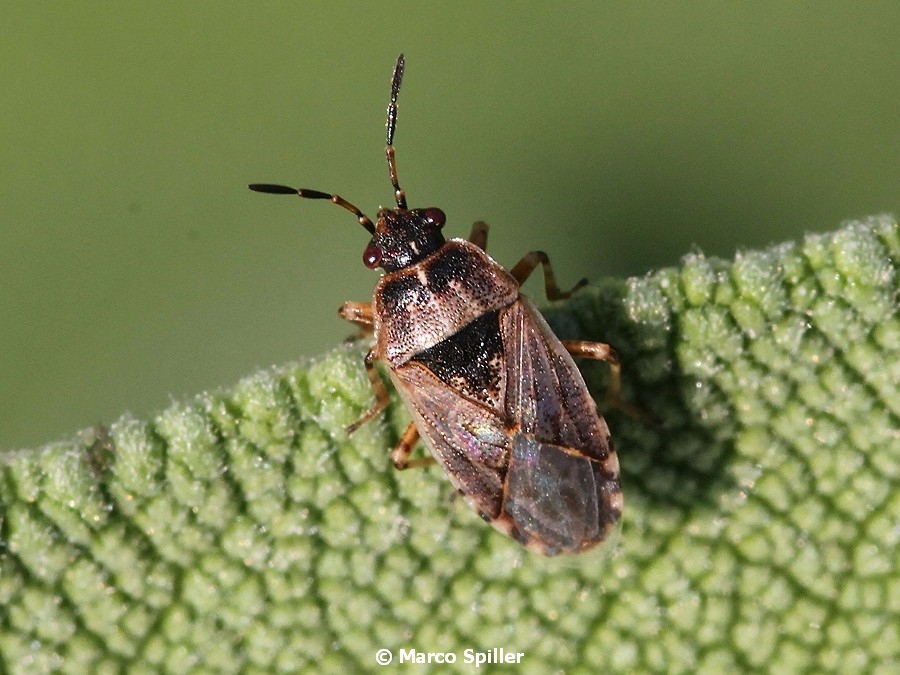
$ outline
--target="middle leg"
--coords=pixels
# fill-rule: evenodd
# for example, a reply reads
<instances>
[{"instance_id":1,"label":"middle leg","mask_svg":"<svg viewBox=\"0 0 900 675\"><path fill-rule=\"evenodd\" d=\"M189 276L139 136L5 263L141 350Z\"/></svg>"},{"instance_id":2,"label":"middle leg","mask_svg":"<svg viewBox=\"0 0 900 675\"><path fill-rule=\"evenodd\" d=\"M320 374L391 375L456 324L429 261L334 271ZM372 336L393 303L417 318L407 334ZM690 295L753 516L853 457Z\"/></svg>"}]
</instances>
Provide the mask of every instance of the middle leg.
<instances>
[{"instance_id":1,"label":"middle leg","mask_svg":"<svg viewBox=\"0 0 900 675\"><path fill-rule=\"evenodd\" d=\"M560 291L556 281L552 266L546 253L542 251L530 251L509 272L521 286L539 264L543 267L545 285L545 294L550 301L569 298L573 293L587 284L587 279L582 279L569 291ZM473 224L468 241L481 249L486 251L488 232L488 224L482 221L478 221Z\"/></svg>"},{"instance_id":2,"label":"middle leg","mask_svg":"<svg viewBox=\"0 0 900 675\"><path fill-rule=\"evenodd\" d=\"M355 422L347 427L346 432L351 435L364 424L368 422L383 411L387 406L390 400L389 394L381 378L374 365L375 356L374 347L367 352L364 360L365 370L367 376L371 384L375 397L375 402L371 408L367 411Z\"/></svg>"}]
</instances>

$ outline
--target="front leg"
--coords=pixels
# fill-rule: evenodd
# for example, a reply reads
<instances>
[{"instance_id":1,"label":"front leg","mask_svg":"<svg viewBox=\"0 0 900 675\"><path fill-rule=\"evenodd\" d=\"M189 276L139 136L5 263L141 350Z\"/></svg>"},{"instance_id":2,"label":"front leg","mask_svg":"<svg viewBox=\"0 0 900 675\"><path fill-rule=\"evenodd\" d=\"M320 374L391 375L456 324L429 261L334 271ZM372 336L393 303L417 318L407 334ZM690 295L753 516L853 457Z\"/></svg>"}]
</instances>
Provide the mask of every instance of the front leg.
<instances>
[{"instance_id":1,"label":"front leg","mask_svg":"<svg viewBox=\"0 0 900 675\"><path fill-rule=\"evenodd\" d=\"M341 318L354 324L359 328L360 336L370 335L374 329L374 320L372 307L371 303L356 302L348 301L339 308L338 313Z\"/></svg>"},{"instance_id":2,"label":"front leg","mask_svg":"<svg viewBox=\"0 0 900 675\"><path fill-rule=\"evenodd\" d=\"M468 241L482 250L486 251L488 232L489 227L488 224L482 221L478 221L473 224Z\"/></svg>"}]
</instances>

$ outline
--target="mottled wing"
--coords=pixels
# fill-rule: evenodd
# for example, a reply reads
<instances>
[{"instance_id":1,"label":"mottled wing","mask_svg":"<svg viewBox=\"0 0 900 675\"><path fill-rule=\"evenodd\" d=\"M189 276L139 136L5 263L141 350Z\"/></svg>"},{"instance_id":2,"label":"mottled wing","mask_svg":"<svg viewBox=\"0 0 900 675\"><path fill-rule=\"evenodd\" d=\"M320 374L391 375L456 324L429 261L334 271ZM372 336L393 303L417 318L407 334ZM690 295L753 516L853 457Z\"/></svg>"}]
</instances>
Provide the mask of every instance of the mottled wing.
<instances>
[{"instance_id":1,"label":"mottled wing","mask_svg":"<svg viewBox=\"0 0 900 675\"><path fill-rule=\"evenodd\" d=\"M441 379L422 363L412 361L391 372L392 378L414 420L421 437L432 455L445 470L454 486L463 494L481 516L487 520L493 520L500 515L505 463L508 454L509 440L501 413L482 402L468 397Z\"/></svg>"},{"instance_id":2,"label":"mottled wing","mask_svg":"<svg viewBox=\"0 0 900 675\"><path fill-rule=\"evenodd\" d=\"M607 429L572 359L539 314L524 297L500 310L488 312L431 348L422 351L390 373L428 449L481 516L529 548L548 555L586 550L605 538L622 513L617 460Z\"/></svg>"},{"instance_id":3,"label":"mottled wing","mask_svg":"<svg viewBox=\"0 0 900 675\"><path fill-rule=\"evenodd\" d=\"M600 416L574 361L530 302L522 298L503 311L501 324L507 373L505 408L516 429L512 436L503 507L511 534L525 545L549 555L584 550L603 540L621 516L622 502L617 459L606 423Z\"/></svg>"}]
</instances>

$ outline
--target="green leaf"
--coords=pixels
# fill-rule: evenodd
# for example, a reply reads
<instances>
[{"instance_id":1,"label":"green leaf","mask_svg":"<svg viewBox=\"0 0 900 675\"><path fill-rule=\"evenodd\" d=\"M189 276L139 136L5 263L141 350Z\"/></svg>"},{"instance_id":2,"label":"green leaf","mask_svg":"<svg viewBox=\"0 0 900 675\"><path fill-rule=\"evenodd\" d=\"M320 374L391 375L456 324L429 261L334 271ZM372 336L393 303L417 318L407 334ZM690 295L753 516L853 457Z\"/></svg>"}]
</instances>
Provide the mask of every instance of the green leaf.
<instances>
[{"instance_id":1,"label":"green leaf","mask_svg":"<svg viewBox=\"0 0 900 675\"><path fill-rule=\"evenodd\" d=\"M0 460L0 669L10 672L216 672L377 671L376 650L390 649L396 666L404 650L454 653L457 671L472 672L464 650L522 652L516 672L800 672L886 672L900 669L900 526L900 317L897 312L900 238L895 220L882 216L725 262L690 253L678 267L623 281L607 280L546 311L562 337L604 340L614 345L624 366L624 398L660 418L657 426L608 411L624 475L625 521L615 547L576 557L549 560L526 552L478 519L453 492L439 468L396 472L388 453L408 419L400 404L349 438L344 431L372 402L361 361L365 345L346 345L314 360L256 373L227 391L201 395L144 421L126 415L111 425L37 450L5 453ZM586 362L583 369L599 400L603 398L605 366Z\"/></svg>"}]
</instances>

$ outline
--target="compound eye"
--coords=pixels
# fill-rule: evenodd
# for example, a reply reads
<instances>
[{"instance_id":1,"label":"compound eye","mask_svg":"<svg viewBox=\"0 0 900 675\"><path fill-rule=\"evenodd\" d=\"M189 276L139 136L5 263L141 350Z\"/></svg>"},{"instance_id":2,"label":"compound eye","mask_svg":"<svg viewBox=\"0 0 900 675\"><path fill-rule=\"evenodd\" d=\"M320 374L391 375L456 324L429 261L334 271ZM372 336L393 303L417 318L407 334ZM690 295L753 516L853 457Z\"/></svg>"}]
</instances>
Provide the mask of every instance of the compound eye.
<instances>
[{"instance_id":1,"label":"compound eye","mask_svg":"<svg viewBox=\"0 0 900 675\"><path fill-rule=\"evenodd\" d=\"M382 261L382 254L380 248L373 243L370 243L366 248L363 254L363 262L367 268L374 269L380 266Z\"/></svg>"},{"instance_id":2,"label":"compound eye","mask_svg":"<svg viewBox=\"0 0 900 675\"><path fill-rule=\"evenodd\" d=\"M442 228L446 221L446 215L441 209L434 207L424 209L423 216L429 224L437 228Z\"/></svg>"}]
</instances>

